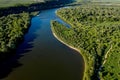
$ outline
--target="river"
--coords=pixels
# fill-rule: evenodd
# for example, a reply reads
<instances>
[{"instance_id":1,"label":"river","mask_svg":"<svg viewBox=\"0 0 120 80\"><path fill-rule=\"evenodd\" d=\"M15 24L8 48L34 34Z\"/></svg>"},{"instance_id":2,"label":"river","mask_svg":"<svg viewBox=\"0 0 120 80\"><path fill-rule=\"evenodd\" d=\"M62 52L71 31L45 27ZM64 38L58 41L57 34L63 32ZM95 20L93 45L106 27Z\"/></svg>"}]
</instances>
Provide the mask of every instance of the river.
<instances>
[{"instance_id":1,"label":"river","mask_svg":"<svg viewBox=\"0 0 120 80\"><path fill-rule=\"evenodd\" d=\"M17 50L16 55L3 64L7 65L3 68L4 78L0 79L1 80L82 80L83 75L84 71L84 61L82 57L79 53L63 44L56 39L53 35L51 31L50 22L52 20L57 20L66 25L63 21L56 16L55 11L59 8L55 8L55 9L44 10L40 12L40 14L32 18L31 23L31 25L28 31L24 37L24 42L20 44L20 45Z\"/></svg>"}]
</instances>

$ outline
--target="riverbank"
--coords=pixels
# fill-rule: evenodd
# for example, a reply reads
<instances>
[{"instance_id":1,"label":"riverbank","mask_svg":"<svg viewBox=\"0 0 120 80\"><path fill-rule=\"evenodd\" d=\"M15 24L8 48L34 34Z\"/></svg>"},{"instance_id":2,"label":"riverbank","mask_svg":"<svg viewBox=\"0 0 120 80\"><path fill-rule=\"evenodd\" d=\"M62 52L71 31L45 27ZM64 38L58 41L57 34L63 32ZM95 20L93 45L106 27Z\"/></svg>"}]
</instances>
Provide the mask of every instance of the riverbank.
<instances>
[{"instance_id":1,"label":"riverbank","mask_svg":"<svg viewBox=\"0 0 120 80\"><path fill-rule=\"evenodd\" d=\"M53 27L51 27L52 31L52 33L56 39L70 48L74 50L75 50L82 55L84 62L84 69L83 76L83 80L90 80L90 76L87 74L88 72L89 67L87 63L87 56L84 55L86 54L83 54L81 50L77 48L72 46L73 45L67 44L68 43L64 41L57 36L56 32L55 32ZM52 25L52 24L51 23L51 25Z\"/></svg>"},{"instance_id":2,"label":"riverbank","mask_svg":"<svg viewBox=\"0 0 120 80\"><path fill-rule=\"evenodd\" d=\"M73 49L79 52L83 57L85 65L85 69L84 73L83 80L90 80L91 78L92 73L93 75L93 70L94 60L93 59L95 58L91 59L90 58L91 56L87 54L86 53L82 48L73 47L73 46L68 43L68 45L66 41L63 41L56 35L54 30L51 31L53 31L53 35L60 41L64 44ZM62 15L59 15L57 11L59 11L59 9L55 12L57 16L57 17L61 19L68 24L73 27L77 27L76 26L65 19L64 18L64 17L60 16ZM61 7L60 9L62 9Z\"/></svg>"},{"instance_id":3,"label":"riverbank","mask_svg":"<svg viewBox=\"0 0 120 80\"><path fill-rule=\"evenodd\" d=\"M84 53L87 59L88 68L87 73L91 80L108 79L106 78L113 79L119 79L120 77L119 77L115 75L119 73L118 70L118 66L119 68L118 62L119 64L119 57L118 59L119 54L116 56L116 55L119 51L119 46L115 44L120 44L119 43L119 41L118 37L115 36L118 35L119 35L119 21L120 21L118 17L119 13L119 7L113 6L103 6L97 5L99 6L94 5L91 5L87 6L80 6L72 8L64 8L57 11L57 15L61 18L68 22L68 23L72 24L71 28L67 28L63 25L57 22L58 21L53 22L54 28L57 35L64 41L69 44L74 46L75 47L83 50L83 55ZM107 14L111 12L110 16L115 15L117 20L114 19L114 17L109 18L105 16L102 17L97 19L96 16L96 14L100 16L101 17L101 14L107 15ZM92 9L95 13L91 16L91 11ZM108 12L104 14L105 13L101 10L105 9L103 10ZM108 66L112 66L112 67L108 69ZM110 41L107 41L107 39L110 39ZM117 59L113 59L115 56L116 58ZM113 11L114 10L115 11L113 14ZM99 12L101 13L97 13L98 12ZM96 8L97 6L97 10ZM95 20L96 18L97 20ZM102 21L102 25L101 23ZM109 33L108 31L109 29ZM114 42L115 40L115 43ZM115 62L117 63L114 63Z\"/></svg>"}]
</instances>

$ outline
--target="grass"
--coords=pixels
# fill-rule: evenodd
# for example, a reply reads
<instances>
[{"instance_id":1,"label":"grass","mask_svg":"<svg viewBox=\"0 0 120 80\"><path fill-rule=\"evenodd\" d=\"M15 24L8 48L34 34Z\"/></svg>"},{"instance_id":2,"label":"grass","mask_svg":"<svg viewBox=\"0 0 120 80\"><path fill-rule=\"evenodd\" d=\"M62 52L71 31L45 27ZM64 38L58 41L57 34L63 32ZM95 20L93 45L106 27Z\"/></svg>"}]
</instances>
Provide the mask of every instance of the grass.
<instances>
[{"instance_id":1,"label":"grass","mask_svg":"<svg viewBox=\"0 0 120 80\"><path fill-rule=\"evenodd\" d=\"M0 7L8 7L13 6L19 4L28 4L35 3L36 0L0 0ZM45 0L39 0L39 2L43 2Z\"/></svg>"},{"instance_id":2,"label":"grass","mask_svg":"<svg viewBox=\"0 0 120 80\"><path fill-rule=\"evenodd\" d=\"M0 0L0 7L8 7L13 6L19 4L29 4L39 2L44 2L44 0ZM89 2L87 1L96 2L120 2L120 0L75 0L73 1L80 2Z\"/></svg>"},{"instance_id":3,"label":"grass","mask_svg":"<svg viewBox=\"0 0 120 80\"><path fill-rule=\"evenodd\" d=\"M95 2L120 2L120 0L76 0L74 1L81 2L88 2L86 1Z\"/></svg>"},{"instance_id":4,"label":"grass","mask_svg":"<svg viewBox=\"0 0 120 80\"><path fill-rule=\"evenodd\" d=\"M120 0L90 0L93 2L120 2Z\"/></svg>"}]
</instances>

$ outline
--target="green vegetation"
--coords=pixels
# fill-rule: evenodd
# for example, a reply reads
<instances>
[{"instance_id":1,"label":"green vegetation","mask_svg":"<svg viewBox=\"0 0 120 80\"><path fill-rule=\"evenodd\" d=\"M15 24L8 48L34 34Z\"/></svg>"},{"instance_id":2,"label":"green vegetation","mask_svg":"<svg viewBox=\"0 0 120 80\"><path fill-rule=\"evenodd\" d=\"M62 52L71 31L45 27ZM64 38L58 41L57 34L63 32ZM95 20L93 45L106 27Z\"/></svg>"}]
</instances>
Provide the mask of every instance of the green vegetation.
<instances>
[{"instance_id":1,"label":"green vegetation","mask_svg":"<svg viewBox=\"0 0 120 80\"><path fill-rule=\"evenodd\" d=\"M22 5L26 6L30 5L34 3L36 4L40 3L51 2L55 2L53 1L58 2L55 4L63 3L67 3L75 0L0 0L0 7L5 7L18 6L22 6L20 5L24 6Z\"/></svg>"},{"instance_id":2,"label":"green vegetation","mask_svg":"<svg viewBox=\"0 0 120 80\"><path fill-rule=\"evenodd\" d=\"M16 47L18 43L19 40L20 42L23 38L24 33L25 33L29 26L30 22L30 14L28 13L22 12L24 13L16 14L11 14L7 16L0 17L0 53L8 52L12 49L16 49Z\"/></svg>"},{"instance_id":3,"label":"green vegetation","mask_svg":"<svg viewBox=\"0 0 120 80\"><path fill-rule=\"evenodd\" d=\"M54 0L0 0L0 7L8 7L22 5L27 5L35 3L40 3L48 1L56 1Z\"/></svg>"},{"instance_id":4,"label":"green vegetation","mask_svg":"<svg viewBox=\"0 0 120 80\"><path fill-rule=\"evenodd\" d=\"M57 11L57 15L62 19L71 25L71 27L69 28L65 27L64 25L59 23L56 21L52 21L51 26L52 26L52 30L61 40L70 45L80 50L80 52L83 56L85 61L85 67L84 80L98 80L99 77L102 80L116 80L120 79L120 56L120 14L120 7L114 6L116 7L110 6L98 6L86 5L88 6L83 6L70 8L66 8L60 9Z\"/></svg>"},{"instance_id":5,"label":"green vegetation","mask_svg":"<svg viewBox=\"0 0 120 80\"><path fill-rule=\"evenodd\" d=\"M24 5L29 4L27 5L34 3L39 3L49 1L61 1L62 3L62 0L0 0L0 7L8 7L18 5ZM120 0L72 0L70 1L83 2L89 2L87 1L94 2L120 2ZM64 3L64 1L67 2L71 0L63 0Z\"/></svg>"},{"instance_id":6,"label":"green vegetation","mask_svg":"<svg viewBox=\"0 0 120 80\"><path fill-rule=\"evenodd\" d=\"M18 5L23 4L21 5L25 4L29 4L34 3L34 0L0 0L0 7L10 7L11 6Z\"/></svg>"},{"instance_id":7,"label":"green vegetation","mask_svg":"<svg viewBox=\"0 0 120 80\"><path fill-rule=\"evenodd\" d=\"M120 0L90 0L93 2L120 2Z\"/></svg>"},{"instance_id":8,"label":"green vegetation","mask_svg":"<svg viewBox=\"0 0 120 80\"><path fill-rule=\"evenodd\" d=\"M120 2L120 0L76 0L74 1L81 2L89 2L87 1L92 2Z\"/></svg>"}]
</instances>

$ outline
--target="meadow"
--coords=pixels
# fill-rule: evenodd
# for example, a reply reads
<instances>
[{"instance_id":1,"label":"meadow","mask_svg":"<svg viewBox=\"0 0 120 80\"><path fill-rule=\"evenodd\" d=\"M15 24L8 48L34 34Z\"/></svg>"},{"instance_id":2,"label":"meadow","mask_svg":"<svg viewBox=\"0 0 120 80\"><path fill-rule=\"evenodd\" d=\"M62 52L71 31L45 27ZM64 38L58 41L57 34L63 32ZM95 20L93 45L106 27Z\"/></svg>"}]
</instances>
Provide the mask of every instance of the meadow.
<instances>
[{"instance_id":1,"label":"meadow","mask_svg":"<svg viewBox=\"0 0 120 80\"><path fill-rule=\"evenodd\" d=\"M20 4L18 5L23 4L21 5L25 4L29 4L39 2L43 2L45 0L0 0L0 7L8 7L16 5Z\"/></svg>"}]
</instances>

